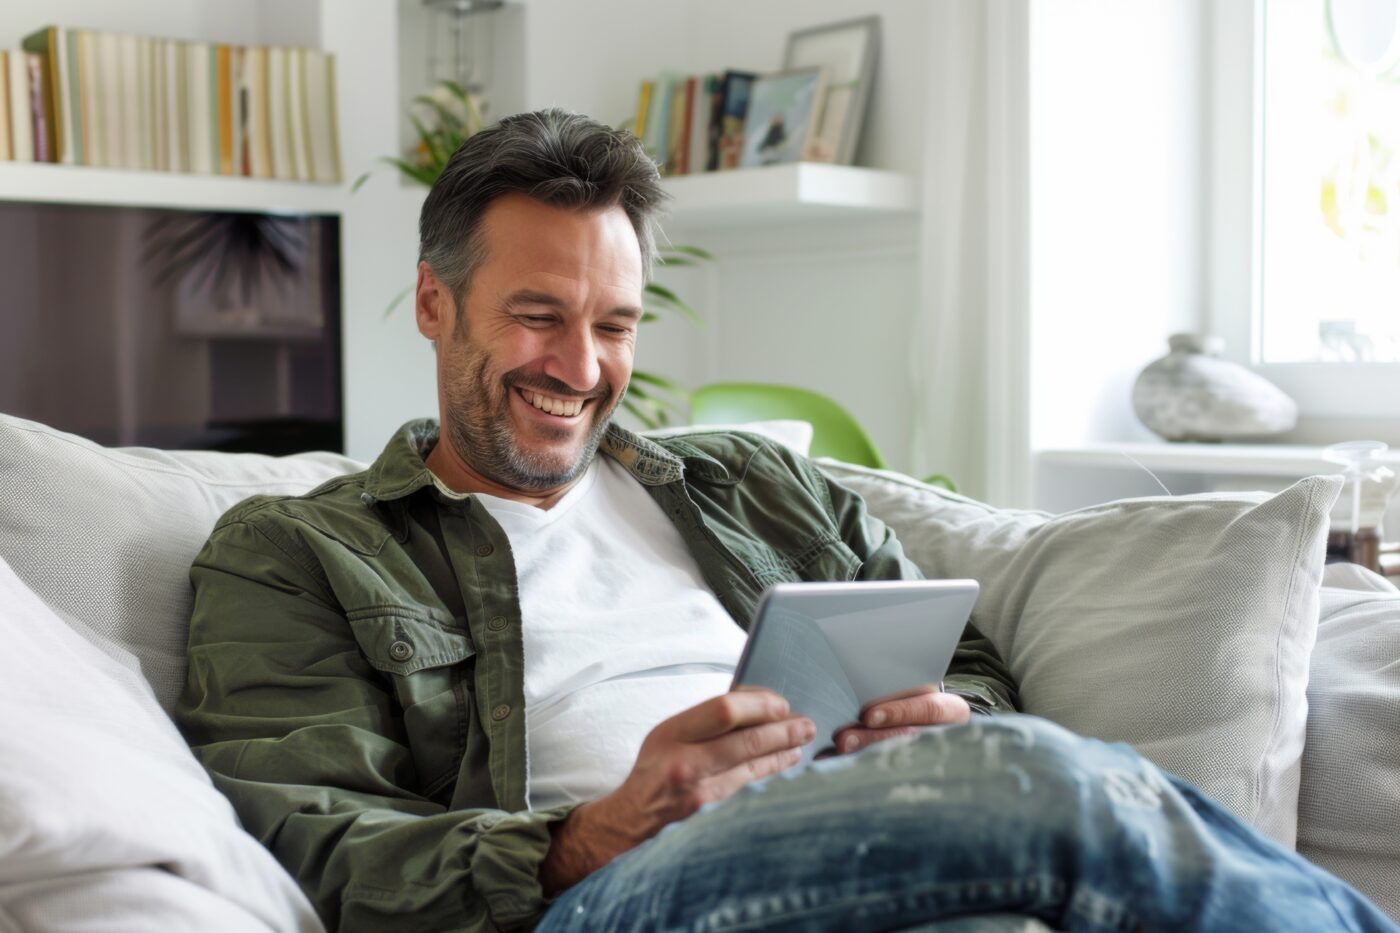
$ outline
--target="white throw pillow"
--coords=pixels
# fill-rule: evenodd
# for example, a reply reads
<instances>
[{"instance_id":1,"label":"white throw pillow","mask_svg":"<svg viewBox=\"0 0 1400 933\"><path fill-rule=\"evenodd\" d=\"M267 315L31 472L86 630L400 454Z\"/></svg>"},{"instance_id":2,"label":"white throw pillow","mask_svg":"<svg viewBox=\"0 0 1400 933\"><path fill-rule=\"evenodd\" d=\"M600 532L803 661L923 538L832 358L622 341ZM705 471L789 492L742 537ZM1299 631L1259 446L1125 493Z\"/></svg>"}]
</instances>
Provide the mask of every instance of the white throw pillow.
<instances>
[{"instance_id":1,"label":"white throw pillow","mask_svg":"<svg viewBox=\"0 0 1400 933\"><path fill-rule=\"evenodd\" d=\"M1302 764L1303 784L1299 806L1298 849L1307 858L1349 881L1400 923L1400 591L1380 577L1349 564L1329 566L1321 593L1321 618L1308 692L1310 712Z\"/></svg>"},{"instance_id":2,"label":"white throw pillow","mask_svg":"<svg viewBox=\"0 0 1400 933\"><path fill-rule=\"evenodd\" d=\"M775 419L737 424L691 425L666 427L643 432L647 437L662 438L699 432L734 431L754 433L782 444L802 456L808 456L815 430L809 422L789 419Z\"/></svg>"},{"instance_id":3,"label":"white throw pillow","mask_svg":"<svg viewBox=\"0 0 1400 933\"><path fill-rule=\"evenodd\" d=\"M1157 764L1197 786L1238 816L1288 847L1295 845L1299 780L1307 713L1305 690L1318 613L1318 592L1330 509L1342 486L1340 477L1310 477L1276 495L1234 494L1129 500L1058 515L997 509L902 476L822 460L824 469L865 498L873 514L892 527L910 556L930 578L971 577L983 585L973 621L996 644L1019 683L1024 708L1088 736L1129 743Z\"/></svg>"},{"instance_id":4,"label":"white throw pillow","mask_svg":"<svg viewBox=\"0 0 1400 933\"><path fill-rule=\"evenodd\" d=\"M107 448L47 426L0 414L0 555L44 602L67 616L83 620L105 639L134 653L164 710L171 709L185 682L187 626L192 604L188 568L220 516L233 505L254 494L299 494L332 477L363 468L348 458L322 453L284 457L208 452L173 452L142 448Z\"/></svg>"},{"instance_id":5,"label":"white throw pillow","mask_svg":"<svg viewBox=\"0 0 1400 933\"><path fill-rule=\"evenodd\" d=\"M230 804L215 788L139 676L76 633L21 582L0 559L0 644L4 647L0 686L0 919L15 929L81 930L154 928L224 931L258 929L310 931L322 928L307 898L264 847L240 828Z\"/></svg>"}]
</instances>

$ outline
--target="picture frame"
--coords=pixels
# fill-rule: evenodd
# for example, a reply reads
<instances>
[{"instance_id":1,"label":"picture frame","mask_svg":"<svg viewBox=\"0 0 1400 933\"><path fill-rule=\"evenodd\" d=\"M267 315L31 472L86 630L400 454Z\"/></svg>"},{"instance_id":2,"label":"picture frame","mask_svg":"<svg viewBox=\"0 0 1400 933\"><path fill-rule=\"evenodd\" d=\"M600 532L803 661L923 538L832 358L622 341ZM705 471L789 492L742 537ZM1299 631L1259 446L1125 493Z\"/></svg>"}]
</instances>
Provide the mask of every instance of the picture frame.
<instances>
[{"instance_id":1,"label":"picture frame","mask_svg":"<svg viewBox=\"0 0 1400 933\"><path fill-rule=\"evenodd\" d=\"M814 132L806 157L810 161L853 164L875 76L880 36L880 17L870 16L801 29L789 34L784 59L784 70L818 67L825 69L826 89L820 104Z\"/></svg>"},{"instance_id":2,"label":"picture frame","mask_svg":"<svg viewBox=\"0 0 1400 933\"><path fill-rule=\"evenodd\" d=\"M752 85L744 128L742 153L739 161L742 168L797 162L802 160L808 151L816 124L817 111L825 84L825 73L823 68L806 68L760 76Z\"/></svg>"}]
</instances>

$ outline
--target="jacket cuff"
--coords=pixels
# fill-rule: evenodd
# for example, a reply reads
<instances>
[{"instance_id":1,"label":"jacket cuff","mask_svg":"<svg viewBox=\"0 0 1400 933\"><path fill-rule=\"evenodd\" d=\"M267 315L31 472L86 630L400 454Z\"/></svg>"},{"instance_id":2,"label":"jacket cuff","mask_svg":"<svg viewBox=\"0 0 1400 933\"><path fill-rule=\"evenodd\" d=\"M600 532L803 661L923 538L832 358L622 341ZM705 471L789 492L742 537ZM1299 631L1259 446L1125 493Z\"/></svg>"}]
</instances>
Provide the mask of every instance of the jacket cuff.
<instances>
[{"instance_id":1,"label":"jacket cuff","mask_svg":"<svg viewBox=\"0 0 1400 933\"><path fill-rule=\"evenodd\" d=\"M504 930L524 928L539 917L550 903L545 897L539 878L540 867L549 850L552 841L551 826L565 819L579 804L569 804L549 809L506 814L479 835L472 860L473 884L485 898L494 926Z\"/></svg>"}]
</instances>

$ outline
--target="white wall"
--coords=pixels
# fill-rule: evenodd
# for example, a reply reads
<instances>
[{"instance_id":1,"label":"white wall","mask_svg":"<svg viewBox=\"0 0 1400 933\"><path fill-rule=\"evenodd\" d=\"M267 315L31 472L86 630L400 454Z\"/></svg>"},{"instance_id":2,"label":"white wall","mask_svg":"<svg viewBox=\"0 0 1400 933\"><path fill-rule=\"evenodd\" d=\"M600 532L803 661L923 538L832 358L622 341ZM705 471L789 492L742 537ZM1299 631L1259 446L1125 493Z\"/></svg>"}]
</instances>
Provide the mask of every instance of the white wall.
<instances>
[{"instance_id":1,"label":"white wall","mask_svg":"<svg viewBox=\"0 0 1400 933\"><path fill-rule=\"evenodd\" d=\"M687 385L734 380L791 383L825 392L849 408L896 467L908 468L915 403L907 349L919 311L916 220L774 228L688 230L676 224L666 227L673 242L704 245L721 259L712 270L663 272L660 280L682 292L707 321L702 333L677 321L647 328L638 347L638 367L658 370ZM523 0L523 102L526 107L562 106L614 124L634 114L639 83L665 69L689 74L735 68L764 72L780 69L787 33L801 27L877 14L883 19L880 61L858 163L919 174L923 162L925 128L921 122L930 64L925 45L930 7L922 0L771 0L760 4L741 0L605 0L584 4L569 0Z\"/></svg>"},{"instance_id":2,"label":"white wall","mask_svg":"<svg viewBox=\"0 0 1400 933\"><path fill-rule=\"evenodd\" d=\"M1132 379L1145 363L1165 353L1168 334L1204 326L1205 200L1203 137L1207 124L1203 70L1202 0L1039 0L1032 4L1030 63L1032 446L1039 449L1101 441L1151 438L1131 412Z\"/></svg>"}]
</instances>

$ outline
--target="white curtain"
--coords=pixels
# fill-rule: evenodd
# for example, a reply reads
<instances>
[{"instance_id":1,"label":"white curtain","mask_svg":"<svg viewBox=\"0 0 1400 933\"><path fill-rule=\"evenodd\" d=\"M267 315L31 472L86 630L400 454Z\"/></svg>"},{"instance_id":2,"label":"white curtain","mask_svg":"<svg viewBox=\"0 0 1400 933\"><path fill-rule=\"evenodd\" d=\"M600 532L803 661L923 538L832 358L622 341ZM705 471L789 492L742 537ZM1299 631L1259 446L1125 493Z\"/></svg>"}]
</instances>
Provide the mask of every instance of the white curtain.
<instances>
[{"instance_id":1,"label":"white curtain","mask_svg":"<svg viewBox=\"0 0 1400 933\"><path fill-rule=\"evenodd\" d=\"M1017 506L1029 503L1028 184L1029 0L937 0L930 14L928 89L920 250L922 311L910 362L918 392L912 448L916 471L949 474L964 492L999 505Z\"/></svg>"}]
</instances>

